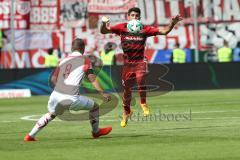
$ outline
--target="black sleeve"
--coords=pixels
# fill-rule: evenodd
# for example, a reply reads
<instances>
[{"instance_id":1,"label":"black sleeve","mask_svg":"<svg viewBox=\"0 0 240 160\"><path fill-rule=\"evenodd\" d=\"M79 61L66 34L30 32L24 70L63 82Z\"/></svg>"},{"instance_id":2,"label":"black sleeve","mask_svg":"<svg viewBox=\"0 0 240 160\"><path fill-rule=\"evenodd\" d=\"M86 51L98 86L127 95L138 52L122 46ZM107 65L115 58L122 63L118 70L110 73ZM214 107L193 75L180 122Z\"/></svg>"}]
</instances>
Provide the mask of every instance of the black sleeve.
<instances>
[{"instance_id":1,"label":"black sleeve","mask_svg":"<svg viewBox=\"0 0 240 160\"><path fill-rule=\"evenodd\" d=\"M86 73L86 75L93 74L94 74L93 69L88 69Z\"/></svg>"},{"instance_id":2,"label":"black sleeve","mask_svg":"<svg viewBox=\"0 0 240 160\"><path fill-rule=\"evenodd\" d=\"M170 62L173 63L173 49L170 57Z\"/></svg>"}]
</instances>

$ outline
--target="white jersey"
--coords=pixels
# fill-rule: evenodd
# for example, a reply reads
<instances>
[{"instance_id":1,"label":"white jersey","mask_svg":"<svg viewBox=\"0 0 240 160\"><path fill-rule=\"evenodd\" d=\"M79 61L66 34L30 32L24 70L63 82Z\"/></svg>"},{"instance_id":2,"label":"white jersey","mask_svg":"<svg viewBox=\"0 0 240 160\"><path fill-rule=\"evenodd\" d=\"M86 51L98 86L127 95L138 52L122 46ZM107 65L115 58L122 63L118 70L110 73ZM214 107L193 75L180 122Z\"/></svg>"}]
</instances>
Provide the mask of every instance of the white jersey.
<instances>
[{"instance_id":1,"label":"white jersey","mask_svg":"<svg viewBox=\"0 0 240 160\"><path fill-rule=\"evenodd\" d=\"M58 66L58 75L57 82L55 86L54 90L60 93L71 95L78 95L79 93L79 88L81 84L82 79L85 77L85 74L87 70L92 69L92 66L90 61L87 57L82 55L80 52L75 51L69 55L65 58L61 60Z\"/></svg>"}]
</instances>

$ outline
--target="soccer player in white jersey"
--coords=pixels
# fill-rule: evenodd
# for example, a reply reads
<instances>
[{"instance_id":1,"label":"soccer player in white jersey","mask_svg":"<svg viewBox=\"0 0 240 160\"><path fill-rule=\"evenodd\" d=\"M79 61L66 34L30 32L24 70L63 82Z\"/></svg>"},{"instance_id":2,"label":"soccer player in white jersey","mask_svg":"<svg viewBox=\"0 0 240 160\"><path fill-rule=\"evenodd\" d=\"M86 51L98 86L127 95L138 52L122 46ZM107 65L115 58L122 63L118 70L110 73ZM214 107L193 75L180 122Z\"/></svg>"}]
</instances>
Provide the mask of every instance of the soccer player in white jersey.
<instances>
[{"instance_id":1,"label":"soccer player in white jersey","mask_svg":"<svg viewBox=\"0 0 240 160\"><path fill-rule=\"evenodd\" d=\"M47 125L51 121L57 116L63 114L64 110L67 109L76 111L81 110L89 110L89 118L92 128L92 134L93 138L97 138L101 136L106 135L110 133L113 127L99 128L99 108L98 104L91 99L85 96L79 95L79 87L84 76L86 76L96 89L103 96L106 101L110 101L111 98L109 94L105 93L99 84L93 72L91 63L89 59L83 55L85 49L85 45L82 39L76 38L72 43L72 53L62 60L60 62L58 66L54 72L51 78L51 82L55 85L54 90L51 94L48 103L48 110L49 112L44 115L38 120L36 124L30 132L24 137L24 141L36 141L35 137L39 131Z\"/></svg>"}]
</instances>

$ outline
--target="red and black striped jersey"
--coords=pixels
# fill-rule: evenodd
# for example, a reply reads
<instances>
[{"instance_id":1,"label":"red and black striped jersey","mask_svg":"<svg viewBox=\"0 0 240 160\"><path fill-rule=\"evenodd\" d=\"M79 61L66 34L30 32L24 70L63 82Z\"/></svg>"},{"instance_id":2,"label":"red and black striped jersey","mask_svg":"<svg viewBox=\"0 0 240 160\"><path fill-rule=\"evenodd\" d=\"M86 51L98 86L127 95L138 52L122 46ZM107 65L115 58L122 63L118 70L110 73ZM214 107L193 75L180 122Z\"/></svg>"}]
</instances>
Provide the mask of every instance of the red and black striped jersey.
<instances>
[{"instance_id":1,"label":"red and black striped jersey","mask_svg":"<svg viewBox=\"0 0 240 160\"><path fill-rule=\"evenodd\" d=\"M159 29L155 27L149 26L143 26L143 28L140 32L136 34L128 32L127 25L127 23L121 23L110 27L111 32L116 34L120 36L121 38L121 43L122 49L124 53L124 59L127 61L132 62L136 62L143 61L144 59L144 55L145 45L147 37L159 35Z\"/></svg>"}]
</instances>

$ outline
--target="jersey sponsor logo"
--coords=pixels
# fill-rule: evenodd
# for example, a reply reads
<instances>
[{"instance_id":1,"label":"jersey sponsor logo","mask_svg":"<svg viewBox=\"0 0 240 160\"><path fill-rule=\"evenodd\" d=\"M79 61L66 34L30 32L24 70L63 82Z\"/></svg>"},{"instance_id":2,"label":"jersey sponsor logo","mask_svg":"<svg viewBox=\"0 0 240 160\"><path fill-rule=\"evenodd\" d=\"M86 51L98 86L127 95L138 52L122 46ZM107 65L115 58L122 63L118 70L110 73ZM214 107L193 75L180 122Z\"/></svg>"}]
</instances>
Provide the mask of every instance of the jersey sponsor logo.
<instances>
[{"instance_id":1,"label":"jersey sponsor logo","mask_svg":"<svg viewBox=\"0 0 240 160\"><path fill-rule=\"evenodd\" d=\"M144 39L144 38L136 36L127 36L122 38L125 40L130 40L139 41L143 41Z\"/></svg>"}]
</instances>

